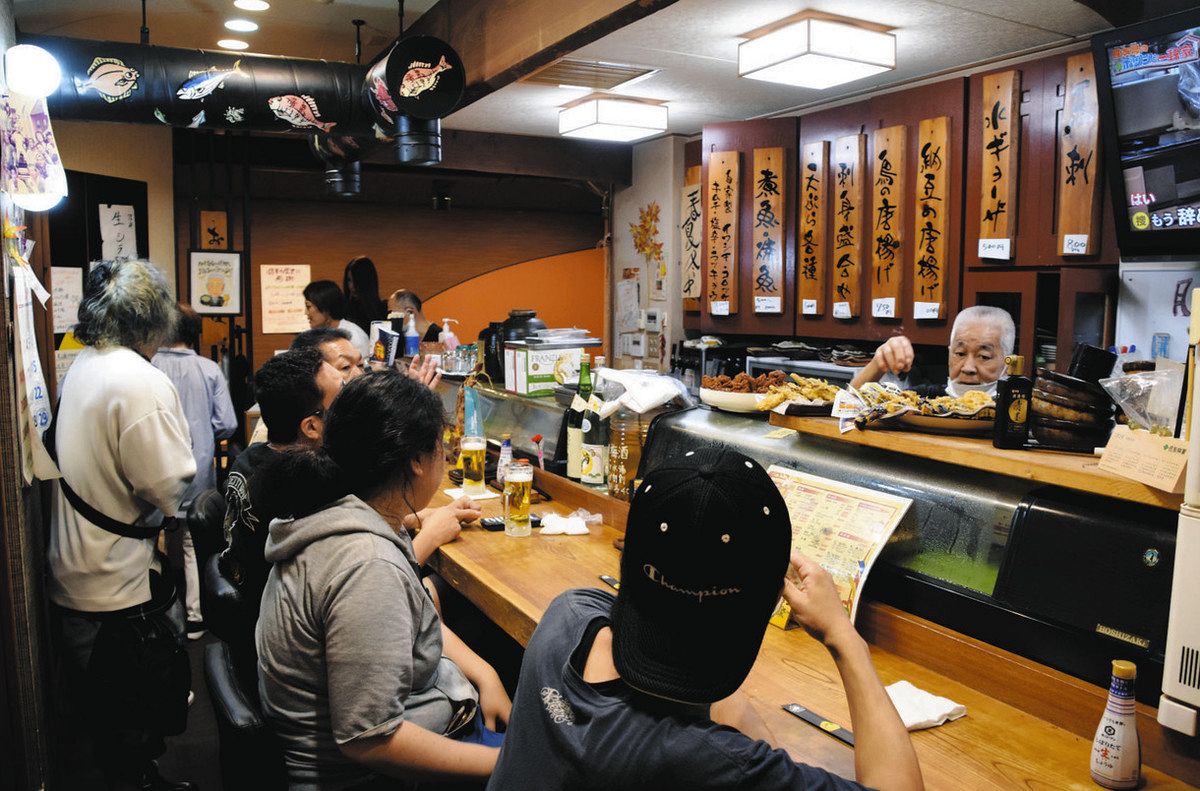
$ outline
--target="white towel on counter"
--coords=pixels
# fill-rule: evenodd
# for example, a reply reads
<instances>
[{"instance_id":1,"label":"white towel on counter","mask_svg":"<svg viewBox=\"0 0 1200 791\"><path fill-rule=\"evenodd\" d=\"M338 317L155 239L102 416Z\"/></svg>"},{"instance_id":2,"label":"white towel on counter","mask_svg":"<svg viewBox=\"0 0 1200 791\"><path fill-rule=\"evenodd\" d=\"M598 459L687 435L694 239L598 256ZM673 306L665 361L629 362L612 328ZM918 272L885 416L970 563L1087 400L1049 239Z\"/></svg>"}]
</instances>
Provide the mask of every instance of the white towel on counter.
<instances>
[{"instance_id":1,"label":"white towel on counter","mask_svg":"<svg viewBox=\"0 0 1200 791\"><path fill-rule=\"evenodd\" d=\"M885 688L902 719L906 729L910 731L934 727L966 715L966 707L943 697L937 696L916 687L908 681L899 681Z\"/></svg>"},{"instance_id":2,"label":"white towel on counter","mask_svg":"<svg viewBox=\"0 0 1200 791\"><path fill-rule=\"evenodd\" d=\"M539 532L543 535L583 535L588 534L589 530L582 519L577 516L564 517L557 514L548 514L542 518L542 526Z\"/></svg>"}]
</instances>

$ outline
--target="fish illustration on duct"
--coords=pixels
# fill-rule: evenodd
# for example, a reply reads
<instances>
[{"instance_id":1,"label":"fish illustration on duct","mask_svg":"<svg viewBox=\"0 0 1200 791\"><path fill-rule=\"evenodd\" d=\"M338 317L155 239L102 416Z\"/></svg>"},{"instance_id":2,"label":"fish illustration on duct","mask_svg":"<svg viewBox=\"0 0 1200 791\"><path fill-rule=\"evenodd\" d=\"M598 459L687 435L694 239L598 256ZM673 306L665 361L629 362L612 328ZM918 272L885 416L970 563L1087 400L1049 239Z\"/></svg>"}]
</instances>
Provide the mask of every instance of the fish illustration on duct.
<instances>
[{"instance_id":1,"label":"fish illustration on duct","mask_svg":"<svg viewBox=\"0 0 1200 791\"><path fill-rule=\"evenodd\" d=\"M75 84L78 91L95 90L106 103L112 103L129 97L138 87L137 81L141 74L118 58L96 57L87 70L87 80L75 79Z\"/></svg>"},{"instance_id":2,"label":"fish illustration on duct","mask_svg":"<svg viewBox=\"0 0 1200 791\"><path fill-rule=\"evenodd\" d=\"M436 86L441 73L452 68L443 54L436 66L431 66L427 63L413 62L401 80L399 91L400 96L407 98L414 98Z\"/></svg>"},{"instance_id":3,"label":"fish illustration on duct","mask_svg":"<svg viewBox=\"0 0 1200 791\"><path fill-rule=\"evenodd\" d=\"M388 135L386 131L382 127L375 123L372 128L377 141L387 143L391 142L395 139Z\"/></svg>"},{"instance_id":4,"label":"fish illustration on duct","mask_svg":"<svg viewBox=\"0 0 1200 791\"><path fill-rule=\"evenodd\" d=\"M337 122L323 122L316 102L311 96L303 95L282 95L268 98L268 106L277 118L284 120L296 128L315 128L328 133Z\"/></svg>"},{"instance_id":5,"label":"fish illustration on duct","mask_svg":"<svg viewBox=\"0 0 1200 791\"><path fill-rule=\"evenodd\" d=\"M224 85L225 81L234 76L246 76L240 69L241 60L239 58L231 69L221 70L214 67L207 70L189 72L189 77L179 88L176 95L180 100L199 100L205 98Z\"/></svg>"},{"instance_id":6,"label":"fish illustration on duct","mask_svg":"<svg viewBox=\"0 0 1200 791\"><path fill-rule=\"evenodd\" d=\"M206 114L204 110L202 110L193 117L187 128L198 128L206 121Z\"/></svg>"},{"instance_id":7,"label":"fish illustration on duct","mask_svg":"<svg viewBox=\"0 0 1200 791\"><path fill-rule=\"evenodd\" d=\"M381 78L377 76L373 80L373 89L375 98L381 107L394 113L399 111L387 88L385 81Z\"/></svg>"},{"instance_id":8,"label":"fish illustration on duct","mask_svg":"<svg viewBox=\"0 0 1200 791\"><path fill-rule=\"evenodd\" d=\"M239 108L228 106L224 114L225 119L228 123L233 124L244 122L244 108Z\"/></svg>"},{"instance_id":9,"label":"fish illustration on duct","mask_svg":"<svg viewBox=\"0 0 1200 791\"><path fill-rule=\"evenodd\" d=\"M166 125L170 126L170 122L160 108L155 108L153 113L155 118L160 122Z\"/></svg>"}]
</instances>

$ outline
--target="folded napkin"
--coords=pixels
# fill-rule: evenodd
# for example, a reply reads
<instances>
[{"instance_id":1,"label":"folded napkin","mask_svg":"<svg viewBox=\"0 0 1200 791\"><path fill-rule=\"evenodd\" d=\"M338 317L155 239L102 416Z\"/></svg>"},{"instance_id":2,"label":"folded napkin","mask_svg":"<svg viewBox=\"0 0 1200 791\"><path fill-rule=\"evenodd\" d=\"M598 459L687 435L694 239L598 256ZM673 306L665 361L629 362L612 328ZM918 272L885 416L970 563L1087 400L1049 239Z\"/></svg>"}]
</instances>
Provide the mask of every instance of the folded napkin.
<instances>
[{"instance_id":1,"label":"folded napkin","mask_svg":"<svg viewBox=\"0 0 1200 791\"><path fill-rule=\"evenodd\" d=\"M960 718L966 714L966 707L946 698L937 696L916 687L907 681L899 681L886 687L886 691L898 711L907 730L911 731L938 726L946 722Z\"/></svg>"},{"instance_id":2,"label":"folded napkin","mask_svg":"<svg viewBox=\"0 0 1200 791\"><path fill-rule=\"evenodd\" d=\"M588 534L589 530L580 517L576 516L563 517L557 514L548 514L542 518L542 526L539 532L543 535L583 535Z\"/></svg>"},{"instance_id":3,"label":"folded napkin","mask_svg":"<svg viewBox=\"0 0 1200 791\"><path fill-rule=\"evenodd\" d=\"M498 493L489 490L484 493L468 495L473 501L490 499L500 497ZM457 499L464 495L464 490L461 488L444 489L444 493L452 498Z\"/></svg>"}]
</instances>

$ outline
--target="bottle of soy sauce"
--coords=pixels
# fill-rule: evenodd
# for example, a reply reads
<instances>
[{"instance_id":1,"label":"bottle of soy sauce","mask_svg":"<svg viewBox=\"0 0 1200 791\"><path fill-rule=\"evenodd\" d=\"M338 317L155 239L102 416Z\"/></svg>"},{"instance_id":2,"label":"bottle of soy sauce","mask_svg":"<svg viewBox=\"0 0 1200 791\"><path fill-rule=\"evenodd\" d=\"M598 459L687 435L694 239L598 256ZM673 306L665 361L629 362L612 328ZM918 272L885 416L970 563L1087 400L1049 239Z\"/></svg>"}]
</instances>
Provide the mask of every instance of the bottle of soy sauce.
<instances>
[{"instance_id":1,"label":"bottle of soy sauce","mask_svg":"<svg viewBox=\"0 0 1200 791\"><path fill-rule=\"evenodd\" d=\"M1021 355L1008 355L1005 360L1009 375L997 383L993 445L998 448L1017 449L1024 447L1028 439L1030 411L1033 384L1031 379L1023 375L1024 359Z\"/></svg>"}]
</instances>

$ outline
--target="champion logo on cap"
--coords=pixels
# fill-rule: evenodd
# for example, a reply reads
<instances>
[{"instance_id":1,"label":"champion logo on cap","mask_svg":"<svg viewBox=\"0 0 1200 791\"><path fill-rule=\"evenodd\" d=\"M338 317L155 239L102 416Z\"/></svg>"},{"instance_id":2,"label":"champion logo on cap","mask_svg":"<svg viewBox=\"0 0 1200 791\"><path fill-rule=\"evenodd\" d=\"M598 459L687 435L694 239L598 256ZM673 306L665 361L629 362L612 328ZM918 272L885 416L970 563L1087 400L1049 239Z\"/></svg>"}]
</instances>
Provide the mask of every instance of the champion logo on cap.
<instances>
[{"instance_id":1,"label":"champion logo on cap","mask_svg":"<svg viewBox=\"0 0 1200 791\"><path fill-rule=\"evenodd\" d=\"M672 584L666 578L653 564L645 564L642 569L646 577L657 584L673 592L696 598L699 603L703 603L705 597L716 597L734 595L742 592L741 587L713 588L705 590L689 589Z\"/></svg>"}]
</instances>

